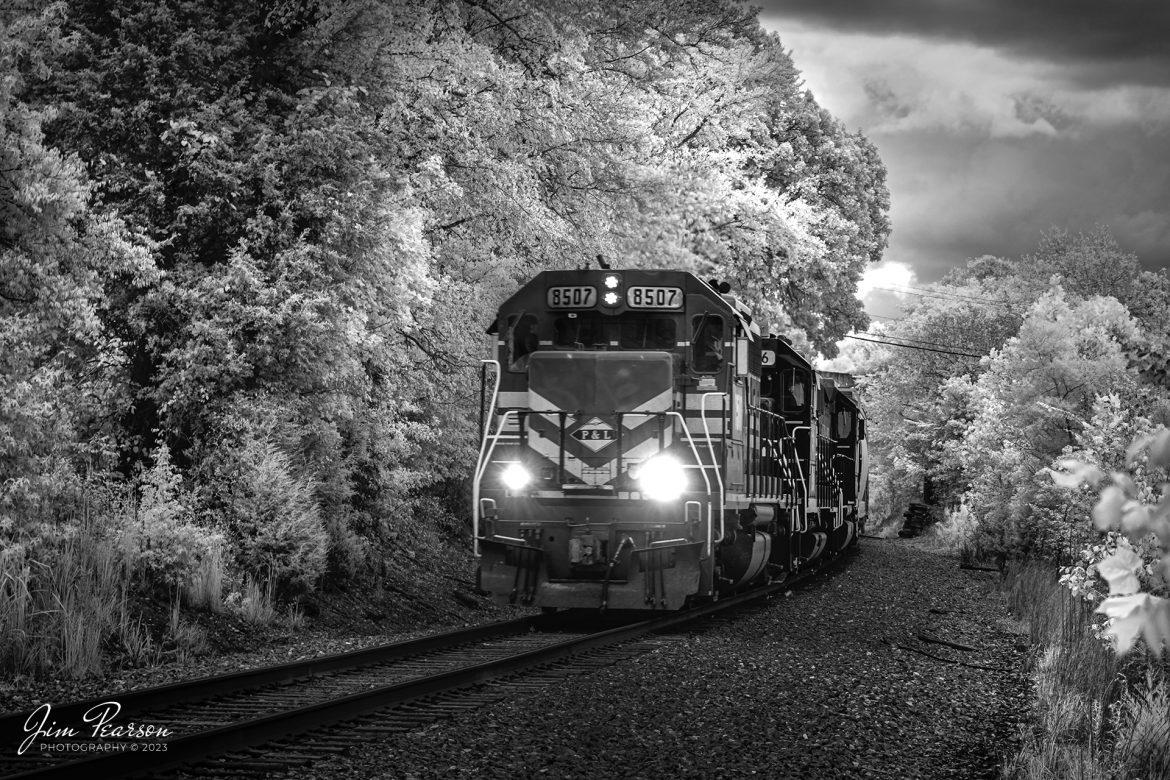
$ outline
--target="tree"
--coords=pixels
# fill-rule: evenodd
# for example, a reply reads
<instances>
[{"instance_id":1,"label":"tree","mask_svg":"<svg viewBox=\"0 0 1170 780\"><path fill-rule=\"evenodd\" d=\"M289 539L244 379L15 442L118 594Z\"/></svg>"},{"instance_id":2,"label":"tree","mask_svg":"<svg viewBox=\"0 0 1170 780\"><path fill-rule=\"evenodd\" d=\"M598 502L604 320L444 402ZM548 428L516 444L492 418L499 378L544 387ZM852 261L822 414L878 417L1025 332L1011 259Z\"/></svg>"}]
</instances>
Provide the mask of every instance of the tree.
<instances>
[{"instance_id":1,"label":"tree","mask_svg":"<svg viewBox=\"0 0 1170 780\"><path fill-rule=\"evenodd\" d=\"M237 452L260 452L298 487L294 526L319 516L333 531L335 546L356 532L374 538L465 476L473 459L474 402L469 392L494 304L539 269L590 265L599 254L619 265L684 268L732 279L766 318L801 328L823 349L863 317L851 288L864 264L878 256L888 233L884 171L871 145L846 131L799 89L799 73L777 39L761 32L754 11L732 2L669 4L481 0L277 2L70 0L45 17L71 49L47 49L43 68L28 73L13 95L36 110L61 107L45 126L45 144L76 156L102 205L152 241L149 272L138 286L110 283L98 320L113 342L130 409L115 425L123 472L132 473L164 444L200 505L198 515L209 525L224 517Z\"/></svg>"},{"instance_id":2,"label":"tree","mask_svg":"<svg viewBox=\"0 0 1170 780\"><path fill-rule=\"evenodd\" d=\"M43 127L54 118L52 109L31 105L21 99L26 76L47 72L46 60L68 54L70 43L57 34L55 11L42 17L17 20L0 31L0 531L17 535L38 520L57 520L73 512L81 468L101 472L114 449L117 430L110 421L125 392L118 341L102 327L113 287L145 285L151 277L142 243L116 217L94 205L90 182L78 157L62 153L47 143Z\"/></svg>"}]
</instances>

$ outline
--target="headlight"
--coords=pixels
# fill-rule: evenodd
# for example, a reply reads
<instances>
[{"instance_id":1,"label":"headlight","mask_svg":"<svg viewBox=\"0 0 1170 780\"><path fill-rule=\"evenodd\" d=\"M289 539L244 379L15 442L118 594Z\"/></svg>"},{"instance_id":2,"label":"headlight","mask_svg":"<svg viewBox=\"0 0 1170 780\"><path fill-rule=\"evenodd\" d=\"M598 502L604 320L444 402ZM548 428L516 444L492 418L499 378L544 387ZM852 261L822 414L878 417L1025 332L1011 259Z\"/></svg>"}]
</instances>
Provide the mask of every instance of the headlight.
<instances>
[{"instance_id":1,"label":"headlight","mask_svg":"<svg viewBox=\"0 0 1170 780\"><path fill-rule=\"evenodd\" d=\"M677 499L686 488L686 473L677 459L668 455L658 455L644 462L637 471L636 478L643 495L654 500L669 501Z\"/></svg>"},{"instance_id":2,"label":"headlight","mask_svg":"<svg viewBox=\"0 0 1170 780\"><path fill-rule=\"evenodd\" d=\"M524 466L519 463L512 463L504 469L501 475L501 479L506 487L513 491L519 491L529 484L532 478L530 473Z\"/></svg>"}]
</instances>

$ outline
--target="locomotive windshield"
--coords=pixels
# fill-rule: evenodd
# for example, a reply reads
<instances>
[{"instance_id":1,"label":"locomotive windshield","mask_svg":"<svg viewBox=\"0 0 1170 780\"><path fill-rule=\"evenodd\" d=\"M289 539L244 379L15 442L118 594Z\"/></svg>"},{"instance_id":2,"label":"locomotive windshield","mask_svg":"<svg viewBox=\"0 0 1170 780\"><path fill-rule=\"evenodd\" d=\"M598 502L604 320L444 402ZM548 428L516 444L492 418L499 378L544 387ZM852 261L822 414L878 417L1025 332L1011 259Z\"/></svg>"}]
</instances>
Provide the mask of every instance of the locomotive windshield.
<instances>
[{"instance_id":1,"label":"locomotive windshield","mask_svg":"<svg viewBox=\"0 0 1170 780\"><path fill-rule=\"evenodd\" d=\"M670 350L676 346L676 324L673 318L665 317L647 316L645 317L628 317L621 320L620 327L620 346L624 349L639 349Z\"/></svg>"},{"instance_id":2,"label":"locomotive windshield","mask_svg":"<svg viewBox=\"0 0 1170 780\"><path fill-rule=\"evenodd\" d=\"M677 343L676 324L673 318L664 316L628 315L618 318L586 313L575 316L561 316L554 321L553 346L564 349L608 349L616 343L620 349L633 349L672 350Z\"/></svg>"},{"instance_id":3,"label":"locomotive windshield","mask_svg":"<svg viewBox=\"0 0 1170 780\"><path fill-rule=\"evenodd\" d=\"M558 317L554 322L553 346L558 348L581 349L604 349L608 347L610 339L607 337L606 318L596 314L581 314L575 316L569 315Z\"/></svg>"}]
</instances>

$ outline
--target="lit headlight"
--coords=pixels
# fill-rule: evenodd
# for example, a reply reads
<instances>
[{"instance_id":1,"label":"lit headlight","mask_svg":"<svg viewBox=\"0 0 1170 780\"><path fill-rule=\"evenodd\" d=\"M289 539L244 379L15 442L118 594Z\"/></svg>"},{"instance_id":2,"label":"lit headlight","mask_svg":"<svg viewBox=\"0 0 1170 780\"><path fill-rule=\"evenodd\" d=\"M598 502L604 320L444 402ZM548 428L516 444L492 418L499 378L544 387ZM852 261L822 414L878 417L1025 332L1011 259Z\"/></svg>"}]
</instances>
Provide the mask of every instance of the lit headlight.
<instances>
[{"instance_id":1,"label":"lit headlight","mask_svg":"<svg viewBox=\"0 0 1170 780\"><path fill-rule=\"evenodd\" d=\"M677 499L686 488L686 473L677 459L668 455L658 455L644 462L637 471L636 478L642 493L649 498L661 501L671 501Z\"/></svg>"},{"instance_id":2,"label":"lit headlight","mask_svg":"<svg viewBox=\"0 0 1170 780\"><path fill-rule=\"evenodd\" d=\"M504 469L501 475L501 479L507 488L514 491L519 491L529 484L532 478L531 474L524 466L519 463L512 463Z\"/></svg>"}]
</instances>

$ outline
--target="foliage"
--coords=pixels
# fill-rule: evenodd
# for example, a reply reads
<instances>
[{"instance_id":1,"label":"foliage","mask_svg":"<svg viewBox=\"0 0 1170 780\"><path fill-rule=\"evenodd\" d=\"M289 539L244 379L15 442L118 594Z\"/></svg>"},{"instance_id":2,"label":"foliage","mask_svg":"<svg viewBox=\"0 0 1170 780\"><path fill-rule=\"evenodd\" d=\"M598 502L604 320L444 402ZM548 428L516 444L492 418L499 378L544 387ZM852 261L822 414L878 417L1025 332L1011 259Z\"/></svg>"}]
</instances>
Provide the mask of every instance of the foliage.
<instances>
[{"instance_id":1,"label":"foliage","mask_svg":"<svg viewBox=\"0 0 1170 780\"><path fill-rule=\"evenodd\" d=\"M227 451L216 474L217 516L232 544L237 566L245 574L273 589L280 596L294 595L310 589L324 572L327 538L320 511L309 486L294 473L292 460L270 440L246 439L237 447Z\"/></svg>"},{"instance_id":2,"label":"foliage","mask_svg":"<svg viewBox=\"0 0 1170 780\"><path fill-rule=\"evenodd\" d=\"M125 611L129 579L126 561L117 547L100 533L86 532L44 541L36 545L16 544L6 546L0 554L0 650L0 668L20 674L84 677L100 673L103 669L102 646L108 638L117 642L135 628Z\"/></svg>"},{"instance_id":3,"label":"foliage","mask_svg":"<svg viewBox=\"0 0 1170 780\"><path fill-rule=\"evenodd\" d=\"M1165 415L1168 397L1164 388L1150 383L1153 374L1141 375L1137 357L1160 354L1164 323L1158 314L1168 304L1166 276L1142 271L1134 256L1122 252L1105 230L1076 234L1057 230L1042 237L1037 253L1013 260L982 256L955 271L912 306L906 319L889 328L890 335L931 343L956 354L885 349L869 351L864 392L870 413L875 470L888 476L896 510L921 494L923 480L930 479L937 499L952 509L963 506L977 523L976 533L966 538L967 552L977 555L1015 555L1067 558L1091 541L1091 531L1082 520L1090 508L1089 496L1059 490L1046 476L1054 459L1080 453L1109 469L1118 466L1132 435L1139 427Z\"/></svg>"},{"instance_id":4,"label":"foliage","mask_svg":"<svg viewBox=\"0 0 1170 780\"><path fill-rule=\"evenodd\" d=\"M138 232L153 239L149 266L134 254L135 284L125 285L117 265L83 279L107 297L85 311L129 413L104 417L125 471L163 442L183 474L201 473L212 441L235 407L259 398L287 415L285 452L326 513L347 519L352 531L376 536L387 505L465 473L473 435L467 389L492 303L537 269L592 263L598 254L627 265L681 267L730 278L782 325L805 330L823 350L863 316L851 290L864 264L879 257L889 231L883 169L868 141L846 131L799 88L799 74L777 39L762 33L753 12L730 3L678 7L638 4L483 2L231 3L197 0L176 3L74 0L21 23L47 40L30 66L33 33L7 63L6 99L22 101L29 136L74 186L57 198L77 213L93 195L128 224L109 223L114 238Z\"/></svg>"},{"instance_id":5,"label":"foliage","mask_svg":"<svg viewBox=\"0 0 1170 780\"><path fill-rule=\"evenodd\" d=\"M218 554L223 537L195 523L193 495L182 488L180 476L171 462L169 450L164 444L154 452L154 464L142 474L137 484L139 494L134 521L120 528L121 543L127 547L136 577L147 587L157 591L160 596L172 595L194 586L196 578Z\"/></svg>"},{"instance_id":6,"label":"foliage","mask_svg":"<svg viewBox=\"0 0 1170 780\"><path fill-rule=\"evenodd\" d=\"M26 80L49 72L52 59L68 56L71 43L59 34L58 17L51 13L42 18L17 20L0 31L0 534L16 534L42 520L59 520L77 509L86 470L92 475L107 467L115 447L114 410L124 402L123 362L117 338L104 329L101 321L110 308L109 287L135 287L152 277L142 245L115 216L93 205L92 185L78 156L58 150L46 139L45 127L54 120L56 109L25 100Z\"/></svg>"},{"instance_id":7,"label":"foliage","mask_svg":"<svg viewBox=\"0 0 1170 780\"><path fill-rule=\"evenodd\" d=\"M1170 712L1165 705L1166 687L1165 670L1148 663L1143 675L1139 657L1120 658L1092 635L1092 616L1087 605L1056 582L1051 566L1034 563L1009 567L1011 611L1027 621L1035 654L1035 698L1030 726L1022 730L1020 752L1007 761L1004 776L1024 780L1058 777L1098 778L1141 777L1163 777L1170 768Z\"/></svg>"},{"instance_id":8,"label":"foliage","mask_svg":"<svg viewBox=\"0 0 1170 780\"><path fill-rule=\"evenodd\" d=\"M1090 559L1095 572L1108 586L1108 594L1103 597L1096 611L1107 618L1106 631L1121 654L1129 652L1139 634L1154 654L1170 649L1170 476L1170 429L1163 429L1137 438L1126 453L1126 471L1113 471L1092 512L1093 524L1100 531L1117 532L1098 561L1094 550ZM1053 479L1073 489L1084 482L1094 487L1105 480L1105 474L1093 464L1068 458L1060 463L1067 471L1053 472ZM1080 593L1093 593L1084 583L1089 573L1087 568L1083 576L1071 571L1068 586ZM1162 475L1159 500L1154 504L1155 489L1150 475Z\"/></svg>"},{"instance_id":9,"label":"foliage","mask_svg":"<svg viewBox=\"0 0 1170 780\"><path fill-rule=\"evenodd\" d=\"M818 106L777 37L762 32L754 11L730 0L694 4L505 0L317 0L67 0L6 13L0 49L0 534L38 536L46 524L74 525L83 514L86 481L139 491L137 521L115 530L139 582L214 606L223 582L251 575L282 598L314 586L328 567L337 577L358 577L418 514L447 518L461 501L476 439L474 384L484 329L501 298L538 270L593 264L684 268L728 279L759 309L759 319L829 352L837 338L865 321L853 291L864 265L880 257L889 232L885 172L873 146Z\"/></svg>"}]
</instances>

